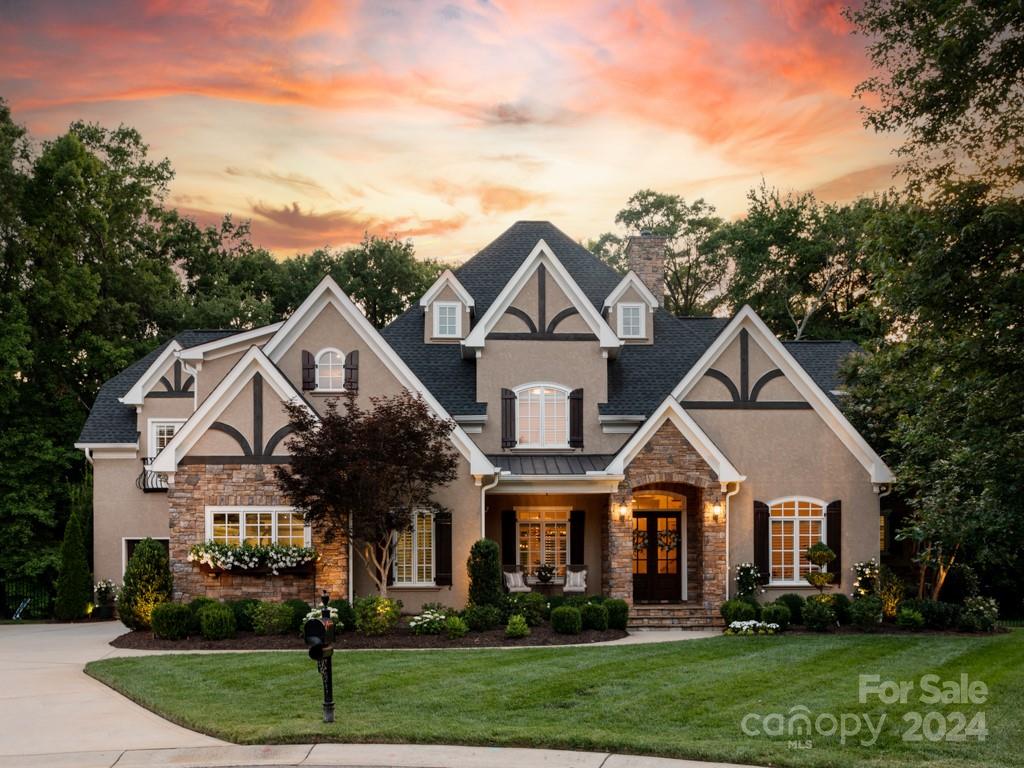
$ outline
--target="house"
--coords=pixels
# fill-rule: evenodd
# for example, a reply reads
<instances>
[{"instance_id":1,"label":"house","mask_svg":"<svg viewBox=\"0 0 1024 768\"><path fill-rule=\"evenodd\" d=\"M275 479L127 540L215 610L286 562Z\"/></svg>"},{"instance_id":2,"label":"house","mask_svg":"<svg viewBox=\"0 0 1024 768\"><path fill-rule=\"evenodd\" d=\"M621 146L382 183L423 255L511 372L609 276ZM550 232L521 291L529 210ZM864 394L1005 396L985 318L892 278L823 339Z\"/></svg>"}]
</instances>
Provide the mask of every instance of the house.
<instances>
[{"instance_id":1,"label":"house","mask_svg":"<svg viewBox=\"0 0 1024 768\"><path fill-rule=\"evenodd\" d=\"M622 277L548 222L518 222L457 270L444 272L416 305L378 332L331 279L326 277L286 321L248 331L186 331L104 384L77 444L94 464L95 577L119 580L135 542L146 536L168 541L177 597L311 598L322 587L337 596L369 594L373 584L348 548L311 532L277 489L271 467L287 460L285 402L305 403L315 411L341 392L354 389L359 399L409 390L422 395L436 414L458 424L450 437L460 456L458 480L438 493L451 518L419 514L414 529L400 536L391 592L410 610L433 600L461 607L467 598L466 561L471 544L483 535L498 542L505 569L523 571L534 588L555 591L567 572L585 570L587 590L628 599L641 622L698 625L716 622L718 606L735 590L735 565L754 561L768 577L767 595L806 590L806 546L823 539L838 555L833 567L845 592L852 590L851 564L879 556L879 496L893 480L888 467L841 413L838 365L856 347L848 342L781 342L749 306L730 318L676 318L664 308L663 239L643 235L628 242L629 273ZM311 572L271 574L208 573L186 558L192 545L208 540L311 543L321 555ZM533 574L542 562L555 567L554 586L536 583Z\"/></svg>"}]
</instances>

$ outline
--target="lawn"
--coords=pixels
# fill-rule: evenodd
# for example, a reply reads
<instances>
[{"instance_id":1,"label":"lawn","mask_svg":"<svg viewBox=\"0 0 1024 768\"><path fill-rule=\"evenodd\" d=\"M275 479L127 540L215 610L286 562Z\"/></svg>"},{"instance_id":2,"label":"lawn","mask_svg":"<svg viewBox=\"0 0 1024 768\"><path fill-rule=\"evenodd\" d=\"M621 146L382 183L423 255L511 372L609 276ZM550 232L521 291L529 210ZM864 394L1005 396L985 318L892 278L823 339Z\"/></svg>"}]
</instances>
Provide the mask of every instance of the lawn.
<instances>
[{"instance_id":1,"label":"lawn","mask_svg":"<svg viewBox=\"0 0 1024 768\"><path fill-rule=\"evenodd\" d=\"M320 723L320 687L314 664L301 652L158 656L109 659L88 664L87 672L150 709L189 728L239 743L306 743L320 741L416 742L530 746L626 752L789 766L1024 766L1021 734L1024 723L1024 632L1016 630L988 637L926 635L725 637L654 645L548 649L351 652L335 655L336 724ZM812 719L826 713L858 720L862 731L842 744L839 735L810 735L811 746L795 747L796 736L745 735L740 725L746 715L789 714L796 705L809 708ZM985 704L922 705L919 679L930 672L957 682L964 674L989 686ZM910 742L901 738L911 727L904 714L940 711L928 721L930 736L939 735L947 722L952 733L960 711L968 723L981 711L989 734L984 740ZM883 679L914 682L906 704L883 705L875 697L862 705L858 700L859 674L878 674ZM884 713L885 720L875 744L863 747L857 740L869 737L864 714L875 724ZM748 717L748 731L760 722Z\"/></svg>"}]
</instances>

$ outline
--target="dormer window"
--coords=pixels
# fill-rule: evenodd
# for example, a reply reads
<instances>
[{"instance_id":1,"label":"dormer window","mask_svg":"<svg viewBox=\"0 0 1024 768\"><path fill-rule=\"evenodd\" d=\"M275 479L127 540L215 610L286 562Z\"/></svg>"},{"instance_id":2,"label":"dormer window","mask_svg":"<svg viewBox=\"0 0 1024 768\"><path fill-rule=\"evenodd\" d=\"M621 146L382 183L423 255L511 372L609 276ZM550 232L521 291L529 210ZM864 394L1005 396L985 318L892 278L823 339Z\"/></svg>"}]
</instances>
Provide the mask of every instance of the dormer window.
<instances>
[{"instance_id":1,"label":"dormer window","mask_svg":"<svg viewBox=\"0 0 1024 768\"><path fill-rule=\"evenodd\" d=\"M461 338L461 324L462 306L460 302L435 301L432 308L433 320L433 337L438 338Z\"/></svg>"},{"instance_id":2,"label":"dormer window","mask_svg":"<svg viewBox=\"0 0 1024 768\"><path fill-rule=\"evenodd\" d=\"M316 355L316 391L340 391L344 389L344 369L345 355L339 350L331 348L323 350Z\"/></svg>"},{"instance_id":3,"label":"dormer window","mask_svg":"<svg viewBox=\"0 0 1024 768\"><path fill-rule=\"evenodd\" d=\"M646 316L646 305L639 303L620 303L617 308L618 328L618 336L625 339L630 338L646 338L645 322Z\"/></svg>"}]
</instances>

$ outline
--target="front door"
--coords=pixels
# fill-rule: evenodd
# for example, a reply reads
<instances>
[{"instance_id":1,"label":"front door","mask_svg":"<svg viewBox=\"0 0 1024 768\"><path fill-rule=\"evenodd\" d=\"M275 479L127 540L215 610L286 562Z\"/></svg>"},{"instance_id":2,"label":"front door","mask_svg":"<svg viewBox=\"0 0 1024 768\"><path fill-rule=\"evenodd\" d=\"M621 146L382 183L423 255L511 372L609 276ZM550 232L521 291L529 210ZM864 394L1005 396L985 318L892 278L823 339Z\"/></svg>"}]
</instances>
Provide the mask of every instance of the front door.
<instances>
[{"instance_id":1,"label":"front door","mask_svg":"<svg viewBox=\"0 0 1024 768\"><path fill-rule=\"evenodd\" d=\"M650 511L638 510L633 513L633 578L634 598L635 602L680 602L682 594L682 581L681 566L684 543L680 511Z\"/></svg>"}]
</instances>

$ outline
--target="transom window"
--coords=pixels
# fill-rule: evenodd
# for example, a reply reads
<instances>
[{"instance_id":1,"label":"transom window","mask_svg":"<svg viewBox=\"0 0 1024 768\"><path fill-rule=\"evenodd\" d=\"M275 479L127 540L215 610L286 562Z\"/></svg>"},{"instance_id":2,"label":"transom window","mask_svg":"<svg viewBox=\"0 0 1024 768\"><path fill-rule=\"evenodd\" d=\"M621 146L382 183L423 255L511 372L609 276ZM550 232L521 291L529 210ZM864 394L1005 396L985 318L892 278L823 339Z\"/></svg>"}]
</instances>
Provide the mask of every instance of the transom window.
<instances>
[{"instance_id":1,"label":"transom window","mask_svg":"<svg viewBox=\"0 0 1024 768\"><path fill-rule=\"evenodd\" d=\"M461 304L457 302L437 302L433 303L434 337L457 338L461 336Z\"/></svg>"},{"instance_id":2,"label":"transom window","mask_svg":"<svg viewBox=\"0 0 1024 768\"><path fill-rule=\"evenodd\" d=\"M316 390L339 391L344 388L344 354L338 349L325 349L318 354L316 360Z\"/></svg>"},{"instance_id":3,"label":"transom window","mask_svg":"<svg viewBox=\"0 0 1024 768\"><path fill-rule=\"evenodd\" d=\"M522 508L516 510L518 550L517 563L525 573L532 574L542 564L552 565L558 577L564 577L568 560L569 508Z\"/></svg>"},{"instance_id":4,"label":"transom window","mask_svg":"<svg viewBox=\"0 0 1024 768\"><path fill-rule=\"evenodd\" d=\"M568 448L568 399L569 391L556 385L528 385L517 390L517 403L518 447Z\"/></svg>"},{"instance_id":5,"label":"transom window","mask_svg":"<svg viewBox=\"0 0 1024 768\"><path fill-rule=\"evenodd\" d=\"M414 517L412 528L399 534L396 544L396 554L394 568L394 584L399 585L433 585L435 580L434 563L434 514L421 510Z\"/></svg>"},{"instance_id":6,"label":"transom window","mask_svg":"<svg viewBox=\"0 0 1024 768\"><path fill-rule=\"evenodd\" d=\"M265 545L276 543L297 546L309 546L309 528L305 525L302 514L289 508L260 507L240 508L212 507L207 509L207 539L223 544L236 545L244 544Z\"/></svg>"},{"instance_id":7,"label":"transom window","mask_svg":"<svg viewBox=\"0 0 1024 768\"><path fill-rule=\"evenodd\" d=\"M149 447L149 454L151 458L155 457L171 440L184 422L184 420L151 420L150 424Z\"/></svg>"},{"instance_id":8,"label":"transom window","mask_svg":"<svg viewBox=\"0 0 1024 768\"><path fill-rule=\"evenodd\" d=\"M814 544L826 539L825 503L816 500L794 497L773 502L769 506L770 540L770 582L793 583L803 582L805 575L819 569L809 562L804 555L807 549Z\"/></svg>"},{"instance_id":9,"label":"transom window","mask_svg":"<svg viewBox=\"0 0 1024 768\"><path fill-rule=\"evenodd\" d=\"M618 307L618 335L622 338L645 338L645 305L638 303L621 303Z\"/></svg>"}]
</instances>

